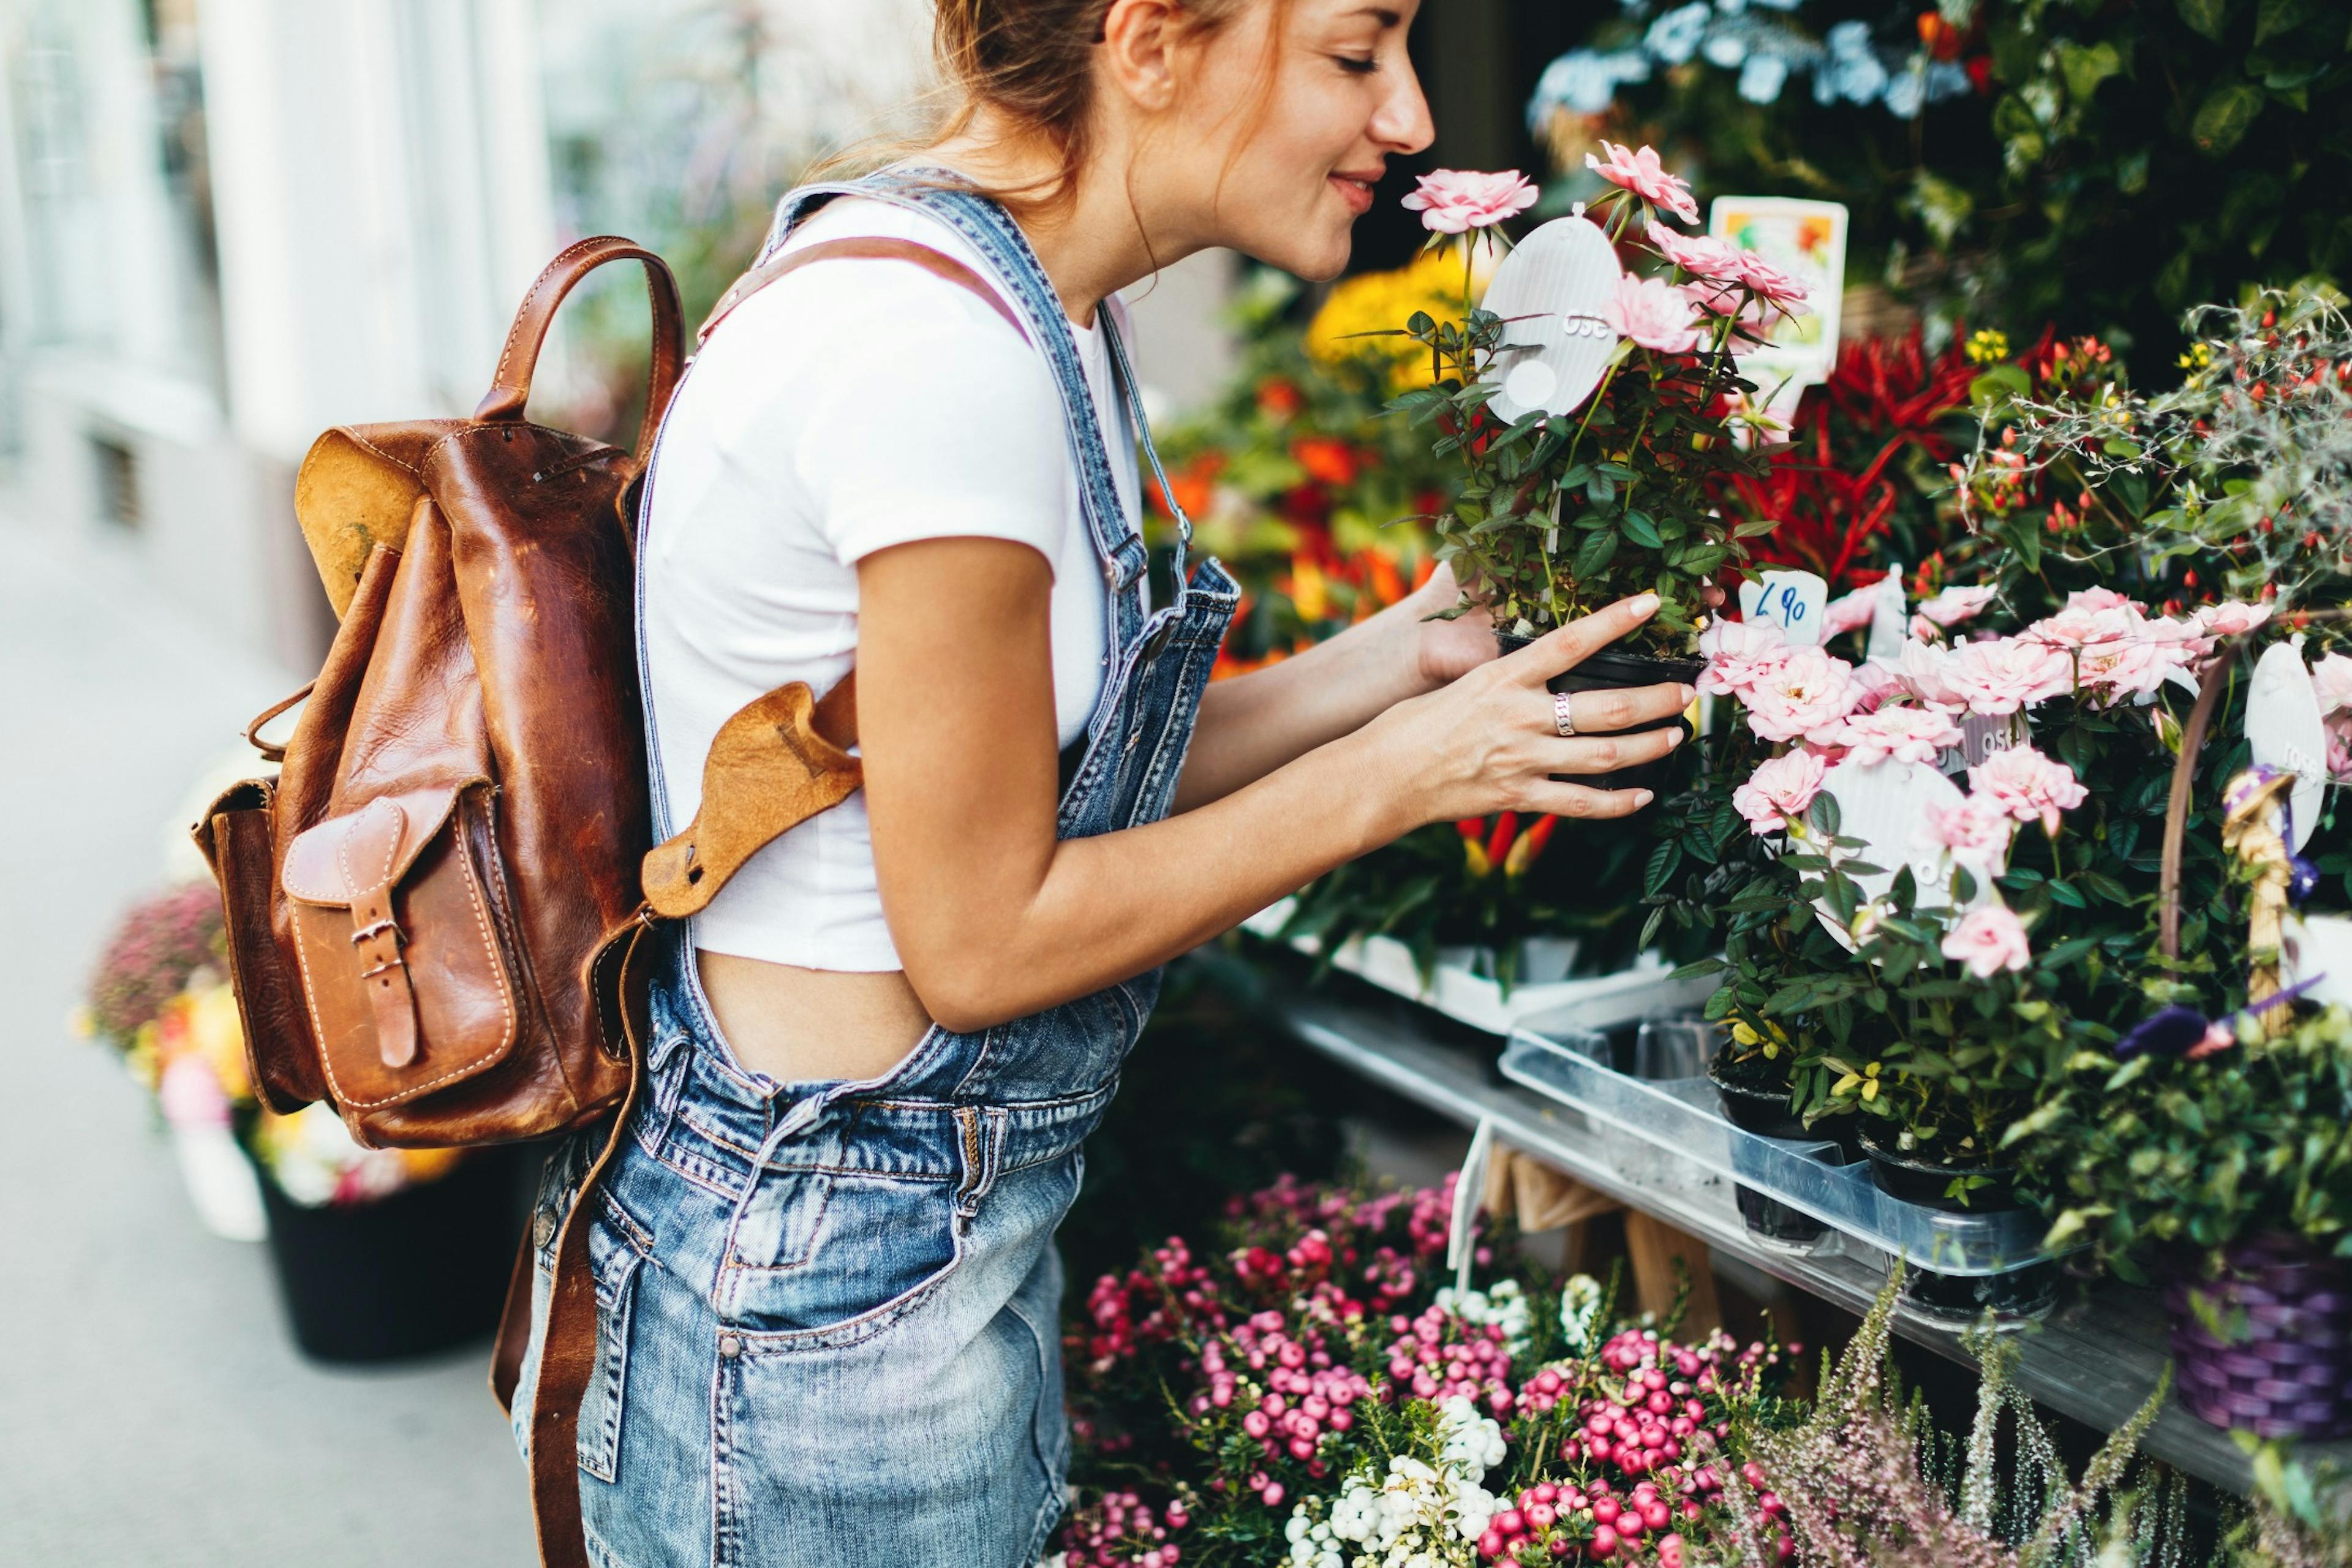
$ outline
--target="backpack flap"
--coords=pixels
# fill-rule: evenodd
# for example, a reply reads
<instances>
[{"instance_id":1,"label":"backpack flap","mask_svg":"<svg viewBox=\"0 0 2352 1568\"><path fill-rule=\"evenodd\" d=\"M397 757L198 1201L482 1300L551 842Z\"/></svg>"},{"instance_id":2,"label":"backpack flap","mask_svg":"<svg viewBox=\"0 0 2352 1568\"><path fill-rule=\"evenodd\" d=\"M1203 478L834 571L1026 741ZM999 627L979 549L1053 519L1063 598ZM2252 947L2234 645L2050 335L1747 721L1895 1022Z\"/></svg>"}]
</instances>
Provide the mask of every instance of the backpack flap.
<instances>
[{"instance_id":1,"label":"backpack flap","mask_svg":"<svg viewBox=\"0 0 2352 1568\"><path fill-rule=\"evenodd\" d=\"M496 868L477 865L464 795L487 784L437 786L383 796L323 820L289 842L280 878L292 906L304 993L333 1099L346 1115L399 1103L467 1079L504 1059L517 1039L518 994L497 931L496 910L484 885Z\"/></svg>"}]
</instances>

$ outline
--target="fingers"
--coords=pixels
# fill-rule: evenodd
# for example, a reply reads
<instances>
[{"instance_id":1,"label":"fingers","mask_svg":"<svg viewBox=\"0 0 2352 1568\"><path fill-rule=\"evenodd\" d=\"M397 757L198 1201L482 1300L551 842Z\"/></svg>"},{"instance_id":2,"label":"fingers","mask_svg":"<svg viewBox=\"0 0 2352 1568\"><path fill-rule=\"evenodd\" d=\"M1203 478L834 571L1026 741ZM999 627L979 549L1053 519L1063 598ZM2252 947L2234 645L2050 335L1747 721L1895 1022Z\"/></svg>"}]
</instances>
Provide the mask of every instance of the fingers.
<instances>
[{"instance_id":1,"label":"fingers","mask_svg":"<svg viewBox=\"0 0 2352 1568\"><path fill-rule=\"evenodd\" d=\"M1603 790L1575 784L1547 782L1535 785L1529 792L1528 809L1566 817L1599 819L1627 817L1650 805L1654 795L1649 789Z\"/></svg>"},{"instance_id":2,"label":"fingers","mask_svg":"<svg viewBox=\"0 0 2352 1568\"><path fill-rule=\"evenodd\" d=\"M1631 734L1586 736L1544 742L1540 754L1545 773L1586 776L1601 774L1657 760L1670 753L1684 742L1686 732L1680 724Z\"/></svg>"},{"instance_id":3,"label":"fingers","mask_svg":"<svg viewBox=\"0 0 2352 1568\"><path fill-rule=\"evenodd\" d=\"M1655 593L1644 592L1551 631L1509 658L1517 672L1532 684L1541 684L1635 630L1655 614L1660 603Z\"/></svg>"},{"instance_id":4,"label":"fingers","mask_svg":"<svg viewBox=\"0 0 2352 1568\"><path fill-rule=\"evenodd\" d=\"M1571 724L1578 734L1625 731L1685 713L1695 698L1694 688L1670 683L1645 687L1585 691L1573 694L1570 699Z\"/></svg>"}]
</instances>

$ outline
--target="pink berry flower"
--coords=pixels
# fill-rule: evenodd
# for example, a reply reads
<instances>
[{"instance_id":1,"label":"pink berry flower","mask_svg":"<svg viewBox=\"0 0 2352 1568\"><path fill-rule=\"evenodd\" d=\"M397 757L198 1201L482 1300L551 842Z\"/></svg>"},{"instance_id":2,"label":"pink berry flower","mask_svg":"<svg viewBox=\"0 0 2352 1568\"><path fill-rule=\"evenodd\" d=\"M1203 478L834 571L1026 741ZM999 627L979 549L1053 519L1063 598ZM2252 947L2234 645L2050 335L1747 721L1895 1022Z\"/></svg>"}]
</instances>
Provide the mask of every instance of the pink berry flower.
<instances>
[{"instance_id":1,"label":"pink berry flower","mask_svg":"<svg viewBox=\"0 0 2352 1568\"><path fill-rule=\"evenodd\" d=\"M1977 617L1997 595L1998 590L1990 586L1957 586L1948 588L1919 604L1912 622L1913 636L1932 641L1939 631Z\"/></svg>"},{"instance_id":2,"label":"pink berry flower","mask_svg":"<svg viewBox=\"0 0 2352 1568\"><path fill-rule=\"evenodd\" d=\"M2322 658L2311 673L2323 716L2331 716L2352 708L2352 658L2341 654L2330 653Z\"/></svg>"},{"instance_id":3,"label":"pink berry flower","mask_svg":"<svg viewBox=\"0 0 2352 1568\"><path fill-rule=\"evenodd\" d=\"M1869 713L1853 714L1826 731L1822 738L1826 742L1848 749L1847 761L1863 767L1886 761L1916 763L1932 763L1944 748L1961 743L1962 729L1946 713L1931 708L1907 707L1882 707Z\"/></svg>"},{"instance_id":4,"label":"pink berry flower","mask_svg":"<svg viewBox=\"0 0 2352 1568\"><path fill-rule=\"evenodd\" d=\"M1606 162L1588 152L1586 165L1610 183L1630 191L1688 223L1698 220L1698 207L1685 180L1664 170L1655 150L1645 145L1637 151L1604 141L1599 144L1609 155Z\"/></svg>"},{"instance_id":5,"label":"pink berry flower","mask_svg":"<svg viewBox=\"0 0 2352 1568\"><path fill-rule=\"evenodd\" d=\"M2032 955L2024 926L2013 911L1996 903L1969 911L1944 939L1940 948L1946 957L1964 963L1971 974L1984 980L2003 970L2017 971L2025 968Z\"/></svg>"},{"instance_id":6,"label":"pink berry flower","mask_svg":"<svg viewBox=\"0 0 2352 1568\"><path fill-rule=\"evenodd\" d=\"M2028 638L2005 638L1960 644L1942 668L1946 686L1972 713L2002 716L2070 691L2074 684L2074 664L2064 653Z\"/></svg>"},{"instance_id":7,"label":"pink berry flower","mask_svg":"<svg viewBox=\"0 0 2352 1568\"><path fill-rule=\"evenodd\" d=\"M1693 353L1701 339L1693 301L1684 290L1659 279L1642 279L1627 274L1619 279L1613 295L1602 303L1601 317L1617 334L1642 346L1663 353L1678 354Z\"/></svg>"},{"instance_id":8,"label":"pink berry flower","mask_svg":"<svg viewBox=\"0 0 2352 1568\"><path fill-rule=\"evenodd\" d=\"M1717 619L1701 636L1698 647L1707 665L1696 684L1700 691L1717 696L1739 696L1760 677L1784 660L1790 648L1778 626L1768 621L1736 621Z\"/></svg>"},{"instance_id":9,"label":"pink berry flower","mask_svg":"<svg viewBox=\"0 0 2352 1568\"><path fill-rule=\"evenodd\" d=\"M1536 205L1541 193L1517 171L1486 172L1440 170L1419 177L1416 190L1402 199L1405 208L1422 213L1423 226L1433 234L1461 234L1499 224Z\"/></svg>"},{"instance_id":10,"label":"pink berry flower","mask_svg":"<svg viewBox=\"0 0 2352 1568\"><path fill-rule=\"evenodd\" d=\"M1979 866L1990 866L2006 853L2016 824L2005 805L1990 795L1970 795L1949 806L1928 805L1926 812L1927 820L1919 837L1922 843Z\"/></svg>"},{"instance_id":11,"label":"pink berry flower","mask_svg":"<svg viewBox=\"0 0 2352 1568\"><path fill-rule=\"evenodd\" d=\"M1759 835L1780 831L1803 815L1820 791L1828 765L1820 755L1800 749L1760 764L1748 781L1733 792L1733 805Z\"/></svg>"},{"instance_id":12,"label":"pink berry flower","mask_svg":"<svg viewBox=\"0 0 2352 1568\"><path fill-rule=\"evenodd\" d=\"M2029 744L1999 752L1968 771L1972 795L1990 798L2020 822L2040 820L2048 834L2057 833L2061 813L2081 805L2088 795L2068 765L2048 757Z\"/></svg>"},{"instance_id":13,"label":"pink berry flower","mask_svg":"<svg viewBox=\"0 0 2352 1568\"><path fill-rule=\"evenodd\" d=\"M1775 742L1793 740L1814 731L1826 732L1850 713L1856 692L1850 665L1812 647L1795 647L1777 666L1752 682L1743 693L1750 728L1759 738Z\"/></svg>"}]
</instances>

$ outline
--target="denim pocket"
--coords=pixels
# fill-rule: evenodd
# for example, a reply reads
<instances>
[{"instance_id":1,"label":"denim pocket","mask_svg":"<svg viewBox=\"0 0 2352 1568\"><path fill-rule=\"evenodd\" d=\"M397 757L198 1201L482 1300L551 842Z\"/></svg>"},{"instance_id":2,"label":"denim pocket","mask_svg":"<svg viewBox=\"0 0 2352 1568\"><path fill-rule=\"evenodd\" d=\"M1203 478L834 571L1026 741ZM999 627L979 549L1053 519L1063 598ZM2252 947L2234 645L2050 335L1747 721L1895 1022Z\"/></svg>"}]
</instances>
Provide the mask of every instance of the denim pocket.
<instances>
[{"instance_id":1,"label":"denim pocket","mask_svg":"<svg viewBox=\"0 0 2352 1568\"><path fill-rule=\"evenodd\" d=\"M616 1479L635 1280L644 1258L628 1222L608 1197L600 1194L596 1212L590 1218L588 1241L597 1298L598 1341L595 1369L583 1397L578 1424L579 1465L583 1471L607 1483Z\"/></svg>"},{"instance_id":2,"label":"denim pocket","mask_svg":"<svg viewBox=\"0 0 2352 1568\"><path fill-rule=\"evenodd\" d=\"M781 1205L773 1221L755 1225L751 1213L726 1263L721 1290L723 1317L772 1344L847 1330L878 1331L926 1298L951 1275L963 1252L951 1184L945 1180L836 1172L769 1173L752 1210ZM754 1251L742 1250L754 1236L764 1238Z\"/></svg>"}]
</instances>

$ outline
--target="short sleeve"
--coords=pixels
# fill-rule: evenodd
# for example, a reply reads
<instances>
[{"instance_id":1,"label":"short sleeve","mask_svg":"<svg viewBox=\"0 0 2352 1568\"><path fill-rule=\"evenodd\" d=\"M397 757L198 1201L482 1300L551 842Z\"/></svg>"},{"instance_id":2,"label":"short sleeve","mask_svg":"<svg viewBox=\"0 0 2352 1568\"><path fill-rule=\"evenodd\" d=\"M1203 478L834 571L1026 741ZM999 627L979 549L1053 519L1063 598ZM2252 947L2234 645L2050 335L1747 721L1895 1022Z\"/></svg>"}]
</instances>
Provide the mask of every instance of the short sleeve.
<instances>
[{"instance_id":1,"label":"short sleeve","mask_svg":"<svg viewBox=\"0 0 2352 1568\"><path fill-rule=\"evenodd\" d=\"M823 390L810 399L794 465L825 540L845 566L891 546L929 538L987 537L1030 544L1052 565L1059 561L1071 511L1072 481L1063 410L1045 361L1000 316L954 286L905 265L869 261L812 268L803 276L833 286L811 292L856 327L824 332L838 351L822 360Z\"/></svg>"}]
</instances>

